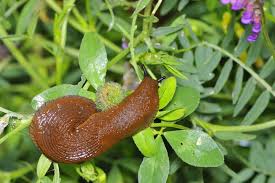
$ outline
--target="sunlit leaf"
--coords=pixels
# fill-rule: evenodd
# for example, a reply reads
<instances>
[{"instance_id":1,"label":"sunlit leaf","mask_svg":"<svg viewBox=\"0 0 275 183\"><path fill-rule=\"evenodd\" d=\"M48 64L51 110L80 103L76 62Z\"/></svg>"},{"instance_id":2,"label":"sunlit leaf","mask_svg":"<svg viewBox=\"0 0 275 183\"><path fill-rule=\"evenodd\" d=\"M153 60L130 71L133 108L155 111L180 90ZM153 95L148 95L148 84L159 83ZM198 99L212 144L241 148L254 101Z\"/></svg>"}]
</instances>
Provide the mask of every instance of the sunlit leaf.
<instances>
[{"instance_id":1,"label":"sunlit leaf","mask_svg":"<svg viewBox=\"0 0 275 183\"><path fill-rule=\"evenodd\" d=\"M177 87L176 92L173 98L169 104L163 109L166 110L173 110L181 108L185 109L185 116L187 116L193 112L198 107L200 100L200 93L195 89L188 87Z\"/></svg>"},{"instance_id":2,"label":"sunlit leaf","mask_svg":"<svg viewBox=\"0 0 275 183\"><path fill-rule=\"evenodd\" d=\"M49 159L42 154L39 159L37 166L37 174L38 178L41 178L45 176L50 167L52 163Z\"/></svg>"},{"instance_id":3,"label":"sunlit leaf","mask_svg":"<svg viewBox=\"0 0 275 183\"><path fill-rule=\"evenodd\" d=\"M159 109L161 109L165 107L172 99L175 93L176 89L176 79L174 77L170 77L166 79L162 82L162 83L158 91L160 100L159 101Z\"/></svg>"},{"instance_id":4,"label":"sunlit leaf","mask_svg":"<svg viewBox=\"0 0 275 183\"><path fill-rule=\"evenodd\" d=\"M63 85L59 85L46 90L39 94L35 96L32 100L31 104L33 108L34 109L36 110L44 104L45 102L56 99L60 97L71 95L77 95L81 96L94 100L95 98L95 94L91 92L85 90L76 85L64 84Z\"/></svg>"},{"instance_id":5,"label":"sunlit leaf","mask_svg":"<svg viewBox=\"0 0 275 183\"><path fill-rule=\"evenodd\" d=\"M140 132L133 136L133 139L136 145L140 151L144 156L151 157L155 154L157 150L156 148L156 144L154 138L153 130L150 128L146 128L146 129Z\"/></svg>"},{"instance_id":6,"label":"sunlit leaf","mask_svg":"<svg viewBox=\"0 0 275 183\"><path fill-rule=\"evenodd\" d=\"M60 173L59 169L59 165L57 163L53 163L54 167L54 172L53 183L61 183Z\"/></svg>"},{"instance_id":7,"label":"sunlit leaf","mask_svg":"<svg viewBox=\"0 0 275 183\"><path fill-rule=\"evenodd\" d=\"M144 157L144 158L140 166L140 168L138 174L138 179L139 183L166 183L168 177L169 169L169 159L167 151L162 139L160 135L156 140L157 148L158 150L154 156L147 158L149 157Z\"/></svg>"},{"instance_id":8,"label":"sunlit leaf","mask_svg":"<svg viewBox=\"0 0 275 183\"><path fill-rule=\"evenodd\" d=\"M108 61L106 51L103 43L101 42L96 33L90 32L84 34L84 36L81 43L79 55L79 63L81 70L87 79L94 88L97 89L98 87L103 85L105 81L105 77L107 69L107 63Z\"/></svg>"},{"instance_id":9,"label":"sunlit leaf","mask_svg":"<svg viewBox=\"0 0 275 183\"><path fill-rule=\"evenodd\" d=\"M159 117L157 117L163 121L175 121L180 119L184 117L185 113L185 109L176 109L169 112L165 111L164 110L165 114L163 115L162 115ZM160 114L162 113L161 111Z\"/></svg>"},{"instance_id":10,"label":"sunlit leaf","mask_svg":"<svg viewBox=\"0 0 275 183\"><path fill-rule=\"evenodd\" d=\"M202 167L216 167L221 165L224 163L224 159L223 154L218 146L212 138L205 133L201 131L193 130L181 130L179 131L175 131L165 132L164 136L165 136L169 143L172 147L178 156L185 162L193 166Z\"/></svg>"}]
</instances>

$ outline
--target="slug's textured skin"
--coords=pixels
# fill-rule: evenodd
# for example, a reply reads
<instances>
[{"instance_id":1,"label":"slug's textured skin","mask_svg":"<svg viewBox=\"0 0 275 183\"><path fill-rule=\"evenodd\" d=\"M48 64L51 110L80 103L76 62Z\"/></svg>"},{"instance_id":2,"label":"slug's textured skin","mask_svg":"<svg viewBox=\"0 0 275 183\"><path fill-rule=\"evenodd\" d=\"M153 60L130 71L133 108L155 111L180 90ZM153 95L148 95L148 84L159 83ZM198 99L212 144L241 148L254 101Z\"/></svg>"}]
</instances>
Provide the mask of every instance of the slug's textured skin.
<instances>
[{"instance_id":1,"label":"slug's textured skin","mask_svg":"<svg viewBox=\"0 0 275 183\"><path fill-rule=\"evenodd\" d=\"M149 126L150 123L154 118L158 110L158 104L159 100L158 93L158 82L146 76L136 90L119 104L103 112L97 112L94 102L83 97L77 96L68 96L56 99L45 104L34 114L30 128L30 133L33 140L39 148L47 157L56 162L67 163L79 163L90 159L99 155L121 140Z\"/></svg>"}]
</instances>

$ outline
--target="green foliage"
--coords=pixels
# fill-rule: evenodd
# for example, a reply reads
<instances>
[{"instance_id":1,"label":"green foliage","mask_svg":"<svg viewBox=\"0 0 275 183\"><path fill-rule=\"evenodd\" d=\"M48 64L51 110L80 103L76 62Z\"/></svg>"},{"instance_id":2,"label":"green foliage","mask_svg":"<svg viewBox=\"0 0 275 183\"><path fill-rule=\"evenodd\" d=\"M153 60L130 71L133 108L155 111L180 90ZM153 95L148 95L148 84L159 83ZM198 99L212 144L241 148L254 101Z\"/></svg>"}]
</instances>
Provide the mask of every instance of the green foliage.
<instances>
[{"instance_id":1,"label":"green foliage","mask_svg":"<svg viewBox=\"0 0 275 183\"><path fill-rule=\"evenodd\" d=\"M95 94L92 92L87 91L81 88L80 86L67 84L63 84L51 88L44 91L33 98L31 104L33 108L34 109L36 110L44 104L45 102L50 101L56 99L60 97L71 95L79 95L90 99L95 100Z\"/></svg>"},{"instance_id":2,"label":"green foliage","mask_svg":"<svg viewBox=\"0 0 275 183\"><path fill-rule=\"evenodd\" d=\"M144 157L139 169L138 175L138 179L140 183L154 182L165 183L167 179L169 171L169 159L167 151L165 146L161 137L157 137L156 140L156 146L157 152L151 157Z\"/></svg>"},{"instance_id":3,"label":"green foliage","mask_svg":"<svg viewBox=\"0 0 275 183\"><path fill-rule=\"evenodd\" d=\"M104 84L105 80L107 60L107 57L104 45L103 44L95 33L86 33L83 38L81 44L80 50L79 53L79 64L82 71L84 75L94 88L96 89Z\"/></svg>"},{"instance_id":4,"label":"green foliage","mask_svg":"<svg viewBox=\"0 0 275 183\"><path fill-rule=\"evenodd\" d=\"M174 77L170 77L170 78L165 79L161 86L160 85L159 92L159 99L160 97L159 104L159 109L163 109L172 99L176 90L176 79Z\"/></svg>"},{"instance_id":5,"label":"green foliage","mask_svg":"<svg viewBox=\"0 0 275 183\"><path fill-rule=\"evenodd\" d=\"M161 0L154 1L146 0L131 1L123 0L91 0L79 1L71 0L60 2L52 0L39 1L33 0L1 0L0 5L0 143L0 182L74 183L81 182L109 183L138 182L142 183L181 182L234 182L271 183L275 182L275 137L271 128L275 126L274 104L275 88L275 53L274 46L275 38L272 34L275 20L275 4L265 0L263 28L263 32L255 43L251 44L246 41L250 27L239 24L239 14L231 12L226 6L222 6L219 1ZM125 96L124 90L130 94L143 76L139 64L144 64L150 76L155 80L165 75L166 79L159 84L159 111L149 127L133 135L133 140L124 140L98 157L78 165L74 164L65 165L52 162L39 152L30 139L27 128L30 124L34 111L46 102L68 95L79 95L95 101L101 110L105 110L121 102ZM109 81L122 83L122 87L117 84L108 84ZM107 92L102 92L103 85L108 86ZM102 95L105 103L103 107L102 103Z\"/></svg>"},{"instance_id":6,"label":"green foliage","mask_svg":"<svg viewBox=\"0 0 275 183\"><path fill-rule=\"evenodd\" d=\"M144 156L150 157L154 156L157 151L157 148L156 143L154 137L153 130L150 128L148 128L140 132L133 136L133 139L136 145L140 151Z\"/></svg>"},{"instance_id":7,"label":"green foliage","mask_svg":"<svg viewBox=\"0 0 275 183\"><path fill-rule=\"evenodd\" d=\"M192 130L187 130L183 131L179 131L165 132L164 136L165 136L169 143L175 151L178 156L185 162L191 165L198 167L216 167L221 165L225 162L224 161L223 155L217 144L206 134L200 131Z\"/></svg>"}]
</instances>

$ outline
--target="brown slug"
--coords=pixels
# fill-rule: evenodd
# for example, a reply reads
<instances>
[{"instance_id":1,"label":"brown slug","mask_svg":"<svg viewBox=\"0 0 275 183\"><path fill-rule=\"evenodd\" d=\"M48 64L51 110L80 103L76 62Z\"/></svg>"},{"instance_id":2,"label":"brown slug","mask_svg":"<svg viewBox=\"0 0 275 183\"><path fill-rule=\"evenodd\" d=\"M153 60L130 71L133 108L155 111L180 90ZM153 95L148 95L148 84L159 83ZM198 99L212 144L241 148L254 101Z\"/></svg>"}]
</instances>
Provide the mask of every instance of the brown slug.
<instances>
[{"instance_id":1,"label":"brown slug","mask_svg":"<svg viewBox=\"0 0 275 183\"><path fill-rule=\"evenodd\" d=\"M124 138L128 137L149 126L156 114L158 110L159 99L158 94L158 81L161 81L163 78L157 81L145 75L143 80L134 92L117 105L105 111L97 111L96 107L94 102L86 98L78 96L66 96L46 103L34 114L30 128L30 133L33 140L42 152L50 159L56 162L67 163L79 163L90 159L99 155L104 152Z\"/></svg>"}]
</instances>

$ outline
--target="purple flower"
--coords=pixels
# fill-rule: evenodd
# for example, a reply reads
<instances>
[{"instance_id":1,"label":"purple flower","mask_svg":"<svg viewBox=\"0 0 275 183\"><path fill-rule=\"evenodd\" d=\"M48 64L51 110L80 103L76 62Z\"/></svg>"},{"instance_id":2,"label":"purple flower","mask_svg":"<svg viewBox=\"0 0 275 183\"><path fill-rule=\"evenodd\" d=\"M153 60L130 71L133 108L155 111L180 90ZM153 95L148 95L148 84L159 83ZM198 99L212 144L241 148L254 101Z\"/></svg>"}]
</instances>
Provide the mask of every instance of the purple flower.
<instances>
[{"instance_id":1,"label":"purple flower","mask_svg":"<svg viewBox=\"0 0 275 183\"><path fill-rule=\"evenodd\" d=\"M232 1L230 0L221 0L221 3L224 4L228 4Z\"/></svg>"},{"instance_id":2,"label":"purple flower","mask_svg":"<svg viewBox=\"0 0 275 183\"><path fill-rule=\"evenodd\" d=\"M248 41L251 42L255 42L257 39L259 35L258 33L252 32L247 38Z\"/></svg>"},{"instance_id":3,"label":"purple flower","mask_svg":"<svg viewBox=\"0 0 275 183\"><path fill-rule=\"evenodd\" d=\"M247 38L248 42L252 42L256 41L261 31L262 25L261 19L262 13L262 7L264 3L264 0L220 0L222 4L232 4L231 9L236 11L239 10L244 9L244 11L242 15L241 22L244 24L251 24L252 26L252 32Z\"/></svg>"}]
</instances>

